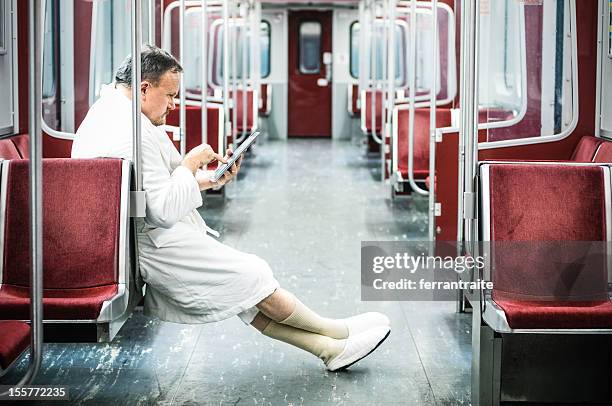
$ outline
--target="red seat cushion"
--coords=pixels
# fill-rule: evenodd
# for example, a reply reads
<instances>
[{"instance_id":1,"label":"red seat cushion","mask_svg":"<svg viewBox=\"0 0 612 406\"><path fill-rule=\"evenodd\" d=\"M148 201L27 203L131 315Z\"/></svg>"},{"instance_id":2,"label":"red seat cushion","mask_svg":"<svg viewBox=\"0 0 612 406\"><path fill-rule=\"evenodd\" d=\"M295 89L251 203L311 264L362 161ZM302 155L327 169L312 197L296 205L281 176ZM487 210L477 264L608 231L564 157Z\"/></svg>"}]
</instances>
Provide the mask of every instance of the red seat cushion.
<instances>
[{"instance_id":1,"label":"red seat cushion","mask_svg":"<svg viewBox=\"0 0 612 406\"><path fill-rule=\"evenodd\" d=\"M597 163L612 163L612 142L606 141L601 143L595 154L593 161Z\"/></svg>"},{"instance_id":2,"label":"red seat cushion","mask_svg":"<svg viewBox=\"0 0 612 406\"><path fill-rule=\"evenodd\" d=\"M117 292L117 284L78 289L44 289L43 296L44 318L55 320L92 320L98 318L103 302L113 297ZM8 285L3 285L0 290L0 319L14 319L25 320L30 318L30 288L19 287Z\"/></svg>"},{"instance_id":3,"label":"red seat cushion","mask_svg":"<svg viewBox=\"0 0 612 406\"><path fill-rule=\"evenodd\" d=\"M506 312L511 328L595 328L612 327L612 305L607 301L606 230L605 177L603 168L592 166L576 166L550 163L545 165L515 164L502 164L489 166L490 208L490 230L494 289L491 296Z\"/></svg>"},{"instance_id":4,"label":"red seat cushion","mask_svg":"<svg viewBox=\"0 0 612 406\"><path fill-rule=\"evenodd\" d=\"M574 150L570 159L571 161L580 162L592 162L594 156L597 149L601 143L600 139L590 136L585 136L580 139Z\"/></svg>"},{"instance_id":5,"label":"red seat cushion","mask_svg":"<svg viewBox=\"0 0 612 406\"><path fill-rule=\"evenodd\" d=\"M44 159L43 164L43 256L44 317L58 319L97 319L102 303L117 292L119 259L119 238L121 215L122 160L117 159ZM4 253L0 294L0 319L28 319L29 288L30 282L28 160L16 160L10 162L6 191L6 212L4 234Z\"/></svg>"},{"instance_id":6,"label":"red seat cushion","mask_svg":"<svg viewBox=\"0 0 612 406\"><path fill-rule=\"evenodd\" d=\"M608 301L550 302L540 302L496 299L495 301L504 311L510 327L526 329L607 329L612 328L612 302Z\"/></svg>"},{"instance_id":7,"label":"red seat cushion","mask_svg":"<svg viewBox=\"0 0 612 406\"><path fill-rule=\"evenodd\" d=\"M11 364L28 346L30 335L30 326L24 322L14 321L0 321L0 367L4 369L8 368Z\"/></svg>"}]
</instances>

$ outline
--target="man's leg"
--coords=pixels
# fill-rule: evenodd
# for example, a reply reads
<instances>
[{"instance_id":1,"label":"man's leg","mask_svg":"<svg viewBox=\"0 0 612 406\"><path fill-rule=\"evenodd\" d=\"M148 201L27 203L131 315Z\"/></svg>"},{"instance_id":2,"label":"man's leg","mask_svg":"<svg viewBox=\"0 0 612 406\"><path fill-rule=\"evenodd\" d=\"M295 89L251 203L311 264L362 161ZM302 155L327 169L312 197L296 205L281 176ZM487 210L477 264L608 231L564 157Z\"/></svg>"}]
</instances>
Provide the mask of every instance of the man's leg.
<instances>
[{"instance_id":1,"label":"man's leg","mask_svg":"<svg viewBox=\"0 0 612 406\"><path fill-rule=\"evenodd\" d=\"M323 317L319 315L306 306L291 293L279 287L275 292L256 305L259 310L270 319L278 323L283 324L314 333L337 339L346 339L350 333L346 322L342 320Z\"/></svg>"},{"instance_id":2,"label":"man's leg","mask_svg":"<svg viewBox=\"0 0 612 406\"><path fill-rule=\"evenodd\" d=\"M250 324L267 336L292 345L309 352L319 358L326 364L333 358L340 354L343 350L346 344L346 340L342 339L336 339L296 328L291 326L278 323L269 318L260 311Z\"/></svg>"}]
</instances>

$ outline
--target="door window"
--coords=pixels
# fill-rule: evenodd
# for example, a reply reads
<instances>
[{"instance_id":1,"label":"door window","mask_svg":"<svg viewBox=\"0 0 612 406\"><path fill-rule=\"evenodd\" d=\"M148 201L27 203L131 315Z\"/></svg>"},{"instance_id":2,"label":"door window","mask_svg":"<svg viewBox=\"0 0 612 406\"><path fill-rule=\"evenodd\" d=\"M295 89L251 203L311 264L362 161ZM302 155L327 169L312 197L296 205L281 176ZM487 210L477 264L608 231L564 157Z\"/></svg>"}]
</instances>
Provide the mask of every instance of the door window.
<instances>
[{"instance_id":1,"label":"door window","mask_svg":"<svg viewBox=\"0 0 612 406\"><path fill-rule=\"evenodd\" d=\"M299 31L299 71L303 74L320 74L321 35L322 31L320 22L304 22L300 24Z\"/></svg>"}]
</instances>

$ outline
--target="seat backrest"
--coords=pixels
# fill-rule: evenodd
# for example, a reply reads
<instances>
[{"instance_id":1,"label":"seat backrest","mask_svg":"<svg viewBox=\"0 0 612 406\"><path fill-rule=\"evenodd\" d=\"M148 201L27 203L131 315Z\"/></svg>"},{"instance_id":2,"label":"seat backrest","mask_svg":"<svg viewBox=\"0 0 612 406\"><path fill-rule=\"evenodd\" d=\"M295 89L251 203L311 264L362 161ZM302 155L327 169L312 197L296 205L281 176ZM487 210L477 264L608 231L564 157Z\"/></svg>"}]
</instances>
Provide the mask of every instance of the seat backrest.
<instances>
[{"instance_id":1,"label":"seat backrest","mask_svg":"<svg viewBox=\"0 0 612 406\"><path fill-rule=\"evenodd\" d=\"M491 240L493 295L518 295L524 298L551 300L570 297L588 299L600 298L606 295L608 276L605 249L610 237L609 223L610 215L610 168L606 166L554 163L548 164L522 163L481 164L481 214L479 218L484 242Z\"/></svg>"},{"instance_id":2,"label":"seat backrest","mask_svg":"<svg viewBox=\"0 0 612 406\"><path fill-rule=\"evenodd\" d=\"M117 283L120 267L125 265L124 251L127 229L127 201L129 190L129 162L116 159L43 159L43 209L44 289L72 289L93 287ZM2 283L18 286L29 286L30 261L29 256L30 237L28 171L28 160L14 160L2 162L0 213L6 213L0 220L0 247L3 251L1 267Z\"/></svg>"},{"instance_id":3,"label":"seat backrest","mask_svg":"<svg viewBox=\"0 0 612 406\"><path fill-rule=\"evenodd\" d=\"M29 136L26 134L22 134L20 135L16 135L6 139L0 141L0 159L27 159L29 156Z\"/></svg>"},{"instance_id":4,"label":"seat backrest","mask_svg":"<svg viewBox=\"0 0 612 406\"><path fill-rule=\"evenodd\" d=\"M372 125L375 124L375 131L380 135L382 128L382 117L384 94L383 90L365 90L362 92L360 105L361 113L361 121L362 131L368 133L372 132ZM374 119L372 117L372 104L375 100Z\"/></svg>"},{"instance_id":5,"label":"seat backrest","mask_svg":"<svg viewBox=\"0 0 612 406\"><path fill-rule=\"evenodd\" d=\"M409 105L400 105L395 108L393 119L393 141L394 143L393 148L394 156L397 161L394 165L394 170L399 170L403 172L408 170L409 134L409 120L410 112ZM429 135L430 119L430 108L415 108L413 167L415 171L429 171L429 149L430 139ZM447 108L436 108L436 128L446 127L451 125L451 110Z\"/></svg>"},{"instance_id":6,"label":"seat backrest","mask_svg":"<svg viewBox=\"0 0 612 406\"><path fill-rule=\"evenodd\" d=\"M595 153L593 158L593 162L600 163L612 163L612 141L603 141L598 147Z\"/></svg>"},{"instance_id":7,"label":"seat backrest","mask_svg":"<svg viewBox=\"0 0 612 406\"><path fill-rule=\"evenodd\" d=\"M592 162L596 151L600 145L602 141L596 137L588 136L583 136L578 143L575 148L570 159L571 161L578 162Z\"/></svg>"},{"instance_id":8,"label":"seat backrest","mask_svg":"<svg viewBox=\"0 0 612 406\"><path fill-rule=\"evenodd\" d=\"M0 140L0 159L20 159L21 157L17 148L10 138Z\"/></svg>"},{"instance_id":9,"label":"seat backrest","mask_svg":"<svg viewBox=\"0 0 612 406\"><path fill-rule=\"evenodd\" d=\"M269 116L271 109L271 105L272 85L270 84L262 83L260 87L260 99L259 114L262 116Z\"/></svg>"},{"instance_id":10,"label":"seat backrest","mask_svg":"<svg viewBox=\"0 0 612 406\"><path fill-rule=\"evenodd\" d=\"M216 103L207 103L207 143L217 152L224 156L225 151L222 151L224 143L223 122L224 110L222 104ZM186 106L186 150L189 151L202 143L201 131L202 127L201 106ZM167 124L178 127L180 122L180 114L178 106L175 110L171 111L167 118ZM210 165L211 169L216 167L216 163ZM179 143L175 141L175 146L179 149Z\"/></svg>"}]
</instances>

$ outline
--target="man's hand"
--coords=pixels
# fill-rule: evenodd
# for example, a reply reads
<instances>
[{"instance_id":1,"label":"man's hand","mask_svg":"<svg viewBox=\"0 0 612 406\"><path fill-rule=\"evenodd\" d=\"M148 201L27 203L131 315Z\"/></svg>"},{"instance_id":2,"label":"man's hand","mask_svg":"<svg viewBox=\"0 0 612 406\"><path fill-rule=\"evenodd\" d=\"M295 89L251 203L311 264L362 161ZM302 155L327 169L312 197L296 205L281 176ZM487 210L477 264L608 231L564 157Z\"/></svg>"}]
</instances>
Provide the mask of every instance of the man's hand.
<instances>
[{"instance_id":1,"label":"man's hand","mask_svg":"<svg viewBox=\"0 0 612 406\"><path fill-rule=\"evenodd\" d=\"M206 190L212 188L218 188L228 183L234 179L237 175L240 169L241 164L242 160L242 155L223 175L217 182L213 182L212 179L214 175L214 171L200 171L196 174L196 178L199 184L201 190ZM226 152L226 156L219 162L226 162L233 154L232 148L228 148Z\"/></svg>"},{"instance_id":2,"label":"man's hand","mask_svg":"<svg viewBox=\"0 0 612 406\"><path fill-rule=\"evenodd\" d=\"M181 165L186 167L191 170L194 175L195 176L198 169L205 167L211 162L216 160L222 163L226 163L227 162L226 158L221 157L219 154L215 153L211 146L207 144L202 144L189 151L185 156L185 157L181 163Z\"/></svg>"}]
</instances>

